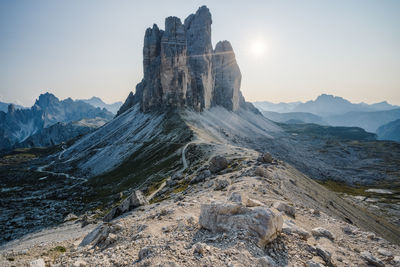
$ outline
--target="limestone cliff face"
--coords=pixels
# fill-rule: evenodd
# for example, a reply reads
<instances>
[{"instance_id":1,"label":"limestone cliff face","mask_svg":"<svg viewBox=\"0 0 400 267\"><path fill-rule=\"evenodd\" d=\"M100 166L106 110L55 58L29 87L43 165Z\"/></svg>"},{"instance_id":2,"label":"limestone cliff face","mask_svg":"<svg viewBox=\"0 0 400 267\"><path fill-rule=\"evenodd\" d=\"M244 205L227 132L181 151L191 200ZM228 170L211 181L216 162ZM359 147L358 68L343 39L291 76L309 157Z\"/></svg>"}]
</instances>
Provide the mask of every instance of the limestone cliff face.
<instances>
[{"instance_id":1,"label":"limestone cliff face","mask_svg":"<svg viewBox=\"0 0 400 267\"><path fill-rule=\"evenodd\" d=\"M213 51L211 40L211 28L212 20L208 7L202 6L197 12L187 17L183 24L178 17L168 17L165 21L165 31L160 30L156 25L146 30L144 41L143 58L144 78L136 87L135 94L131 93L117 114L117 116L139 102L143 112L164 109L169 107L190 108L196 111L201 111L217 105L235 111L241 108L248 109L248 104L243 101L240 91L241 75L231 44L227 41L219 42Z\"/></svg>"},{"instance_id":2,"label":"limestone cliff face","mask_svg":"<svg viewBox=\"0 0 400 267\"><path fill-rule=\"evenodd\" d=\"M231 44L227 41L223 41L217 43L213 56L214 89L214 93L213 104L222 106L229 110L235 110L239 109L239 105L241 77L241 73L238 65L236 62L235 55L232 48Z\"/></svg>"}]
</instances>

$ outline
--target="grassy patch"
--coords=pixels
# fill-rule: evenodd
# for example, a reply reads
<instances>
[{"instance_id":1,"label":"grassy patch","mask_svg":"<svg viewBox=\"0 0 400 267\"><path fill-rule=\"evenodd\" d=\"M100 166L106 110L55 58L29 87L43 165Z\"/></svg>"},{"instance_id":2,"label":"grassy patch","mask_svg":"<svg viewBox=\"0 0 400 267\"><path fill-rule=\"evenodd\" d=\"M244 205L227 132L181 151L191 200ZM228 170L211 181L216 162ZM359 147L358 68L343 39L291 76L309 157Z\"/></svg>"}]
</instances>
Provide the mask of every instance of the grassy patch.
<instances>
[{"instance_id":1,"label":"grassy patch","mask_svg":"<svg viewBox=\"0 0 400 267\"><path fill-rule=\"evenodd\" d=\"M66 252L66 248L62 246L57 246L49 251L54 252L64 253Z\"/></svg>"},{"instance_id":2,"label":"grassy patch","mask_svg":"<svg viewBox=\"0 0 400 267\"><path fill-rule=\"evenodd\" d=\"M364 191L369 188L368 187L358 186L350 186L344 183L330 180L326 181L318 181L317 179L317 182L326 187L332 191L340 193L345 193L351 195L366 196L370 195Z\"/></svg>"},{"instance_id":3,"label":"grassy patch","mask_svg":"<svg viewBox=\"0 0 400 267\"><path fill-rule=\"evenodd\" d=\"M148 187L146 191L145 195L148 196L150 195L158 189L164 181L165 181L170 177L166 177L162 179L157 181L152 182Z\"/></svg>"},{"instance_id":4,"label":"grassy patch","mask_svg":"<svg viewBox=\"0 0 400 267\"><path fill-rule=\"evenodd\" d=\"M169 194L167 195L161 196L152 198L149 203L151 204L158 203L162 201L167 200L169 198Z\"/></svg>"},{"instance_id":5,"label":"grassy patch","mask_svg":"<svg viewBox=\"0 0 400 267\"><path fill-rule=\"evenodd\" d=\"M363 186L350 186L344 183L328 180L330 181L316 181L327 188L332 191L339 193L355 196L361 196L369 198L377 198L380 202L385 203L397 203L400 201L397 196L400 196L400 189L397 187L391 187L382 183L380 186L369 186L371 187ZM373 192L365 192L366 190L372 188L379 188L392 190L393 194L381 194Z\"/></svg>"},{"instance_id":6,"label":"grassy patch","mask_svg":"<svg viewBox=\"0 0 400 267\"><path fill-rule=\"evenodd\" d=\"M189 183L185 182L183 182L179 184L178 185L175 189L174 187L174 190L171 192L175 193L179 193L187 189L189 185Z\"/></svg>"}]
</instances>

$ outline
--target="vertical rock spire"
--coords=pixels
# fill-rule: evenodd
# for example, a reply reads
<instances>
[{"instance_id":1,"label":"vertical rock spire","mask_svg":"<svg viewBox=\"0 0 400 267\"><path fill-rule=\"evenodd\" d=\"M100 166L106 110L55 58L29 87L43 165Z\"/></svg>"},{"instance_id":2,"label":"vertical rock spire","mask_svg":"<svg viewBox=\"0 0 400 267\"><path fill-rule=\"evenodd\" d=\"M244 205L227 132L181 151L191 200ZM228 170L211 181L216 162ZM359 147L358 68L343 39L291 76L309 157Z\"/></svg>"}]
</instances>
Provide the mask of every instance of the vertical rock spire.
<instances>
[{"instance_id":1,"label":"vertical rock spire","mask_svg":"<svg viewBox=\"0 0 400 267\"><path fill-rule=\"evenodd\" d=\"M165 31L159 30L156 24L146 30L144 41L143 58L144 78L137 86L135 94L130 94L117 115L122 113L139 102L143 112L168 108L169 107L190 108L196 111L202 111L213 106L222 106L232 111L248 107L240 92L241 74L231 44L227 41L219 42L213 51L211 40L211 28L212 20L210 10L205 6L201 6L195 14L188 15L183 24L178 17L168 17L165 21Z\"/></svg>"},{"instance_id":2,"label":"vertical rock spire","mask_svg":"<svg viewBox=\"0 0 400 267\"><path fill-rule=\"evenodd\" d=\"M241 73L238 65L236 61L234 52L230 42L226 41L218 42L214 51L213 60L214 86L213 105L219 105L224 107L230 110L237 110L239 107L240 92L241 78Z\"/></svg>"},{"instance_id":3,"label":"vertical rock spire","mask_svg":"<svg viewBox=\"0 0 400 267\"><path fill-rule=\"evenodd\" d=\"M195 14L191 14L185 19L186 39L188 50L188 66L191 77L191 80L187 96L187 103L194 109L198 111L209 108L211 104L213 86L212 67L212 55L211 28L212 20L210 10L205 6L201 6Z\"/></svg>"}]
</instances>

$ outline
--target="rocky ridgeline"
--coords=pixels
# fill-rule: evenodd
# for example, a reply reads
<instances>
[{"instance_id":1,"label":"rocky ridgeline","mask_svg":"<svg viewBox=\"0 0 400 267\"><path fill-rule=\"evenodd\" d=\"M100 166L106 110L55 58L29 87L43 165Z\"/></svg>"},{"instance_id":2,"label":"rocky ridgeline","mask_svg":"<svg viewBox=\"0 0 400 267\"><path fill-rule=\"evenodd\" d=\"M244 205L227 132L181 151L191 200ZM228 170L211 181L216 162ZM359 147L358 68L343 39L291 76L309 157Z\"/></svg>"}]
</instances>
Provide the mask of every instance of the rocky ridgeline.
<instances>
[{"instance_id":1,"label":"rocky ridgeline","mask_svg":"<svg viewBox=\"0 0 400 267\"><path fill-rule=\"evenodd\" d=\"M202 166L192 167L185 173L178 172L161 185L156 194L146 193L148 199L139 191L135 191L110 212L106 222L88 222L81 218L69 215L66 219L66 223L55 230L48 230L29 237L23 242L11 246L0 254L0 265L5 266L202 266L300 266L312 267L335 266L400 266L400 250L398 245L392 244L371 232L366 232L355 226L334 218L319 209L311 208L305 197L310 191L305 192L299 187L290 190L291 195L284 189L290 184L302 184L303 179L290 171L286 165L266 154L260 156L240 154L220 155L213 157ZM296 201L294 195L304 196Z\"/></svg>"},{"instance_id":2,"label":"rocky ridgeline","mask_svg":"<svg viewBox=\"0 0 400 267\"><path fill-rule=\"evenodd\" d=\"M211 43L211 28L212 20L208 7L202 6L197 12L187 17L183 24L178 17L168 17L165 21L165 31L159 29L156 24L146 30L144 39L143 60L144 77L141 82L137 85L135 95L132 91L117 114L119 115L139 102L143 112L170 107L187 107L199 112L214 106L222 106L229 110L235 111L241 108L256 110L253 106L245 101L240 91L241 75L232 46L228 41L222 41L217 43L214 50Z\"/></svg>"}]
</instances>

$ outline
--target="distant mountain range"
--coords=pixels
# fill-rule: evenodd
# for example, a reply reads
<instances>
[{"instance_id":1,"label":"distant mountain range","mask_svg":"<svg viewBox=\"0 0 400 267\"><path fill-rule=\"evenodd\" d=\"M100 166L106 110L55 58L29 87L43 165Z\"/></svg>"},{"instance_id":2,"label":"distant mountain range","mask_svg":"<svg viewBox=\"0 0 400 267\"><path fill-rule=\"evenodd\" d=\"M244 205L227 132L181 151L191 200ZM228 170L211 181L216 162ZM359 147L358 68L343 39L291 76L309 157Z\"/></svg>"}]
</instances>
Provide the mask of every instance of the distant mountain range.
<instances>
[{"instance_id":1,"label":"distant mountain range","mask_svg":"<svg viewBox=\"0 0 400 267\"><path fill-rule=\"evenodd\" d=\"M380 140L391 140L395 141L400 142L400 119L388 123L381 126L377 129L377 134Z\"/></svg>"},{"instance_id":2,"label":"distant mountain range","mask_svg":"<svg viewBox=\"0 0 400 267\"><path fill-rule=\"evenodd\" d=\"M103 100L98 97L93 96L92 98L88 99L82 99L83 102L90 104L95 107L101 108L101 109L105 108L106 109L114 114L116 114L119 109L122 105L123 104L121 101L110 104L105 103Z\"/></svg>"},{"instance_id":3,"label":"distant mountain range","mask_svg":"<svg viewBox=\"0 0 400 267\"><path fill-rule=\"evenodd\" d=\"M253 102L253 104L258 108L265 111L270 111L282 113L295 112L305 112L310 113L321 116L334 115L339 115L344 114L350 112L362 112L381 111L393 109L400 108L400 106L392 105L385 101L373 104L359 103L353 103L341 97L326 94L322 94L315 99L305 102L294 102L284 103L282 102L277 104L266 101Z\"/></svg>"},{"instance_id":4,"label":"distant mountain range","mask_svg":"<svg viewBox=\"0 0 400 267\"><path fill-rule=\"evenodd\" d=\"M339 115L335 115L324 117L324 120L328 122L331 126L339 126L360 127L366 130L366 131L376 133L378 128L383 125L396 120L400 118L400 108L396 109L388 110L381 111L367 112L350 112L343 114Z\"/></svg>"},{"instance_id":5,"label":"distant mountain range","mask_svg":"<svg viewBox=\"0 0 400 267\"><path fill-rule=\"evenodd\" d=\"M36 133L30 136L25 140L15 145L17 147L47 147L55 145L74 138L78 136L86 134L99 127L105 124L109 120L102 118L95 118L93 119L83 119L79 121L70 122L66 123L64 122L59 122L48 127L42 129Z\"/></svg>"},{"instance_id":6,"label":"distant mountain range","mask_svg":"<svg viewBox=\"0 0 400 267\"><path fill-rule=\"evenodd\" d=\"M269 119L274 121L276 122L280 122L292 124L311 123L322 125L329 125L323 118L317 115L311 113L303 112L294 112L282 113L270 111L262 111L262 114Z\"/></svg>"},{"instance_id":7,"label":"distant mountain range","mask_svg":"<svg viewBox=\"0 0 400 267\"><path fill-rule=\"evenodd\" d=\"M282 103L276 104L266 101L253 103L256 107L263 111L263 115L274 121L286 123L313 123L323 125L341 126L356 127L360 127L372 133L377 133L378 138L392 140L388 134L382 135L384 129L378 132L378 128L384 125L400 118L400 106L392 105L385 101L383 102L372 104L361 103L355 104L341 97L326 94L322 94L315 99L304 103L300 102Z\"/></svg>"},{"instance_id":8,"label":"distant mountain range","mask_svg":"<svg viewBox=\"0 0 400 267\"><path fill-rule=\"evenodd\" d=\"M61 101L52 94L46 93L40 95L33 106L29 109L18 109L12 104L8 106L7 113L0 110L0 150L5 149L9 149L26 140L31 136L42 131L42 129L49 127L57 123L65 123L64 127L72 127L77 125L67 124L70 122L79 121L83 119L90 119L101 118L107 121L113 118L113 114L105 109L96 108L89 104L79 100L75 101L70 98ZM34 145L40 145L37 141ZM73 137L71 134L67 137ZM55 137L54 140L60 140Z\"/></svg>"},{"instance_id":9,"label":"distant mountain range","mask_svg":"<svg viewBox=\"0 0 400 267\"><path fill-rule=\"evenodd\" d=\"M11 104L13 104L16 109L22 109L25 107L16 104L10 103L0 102L0 111L7 112L8 112L8 106Z\"/></svg>"}]
</instances>

